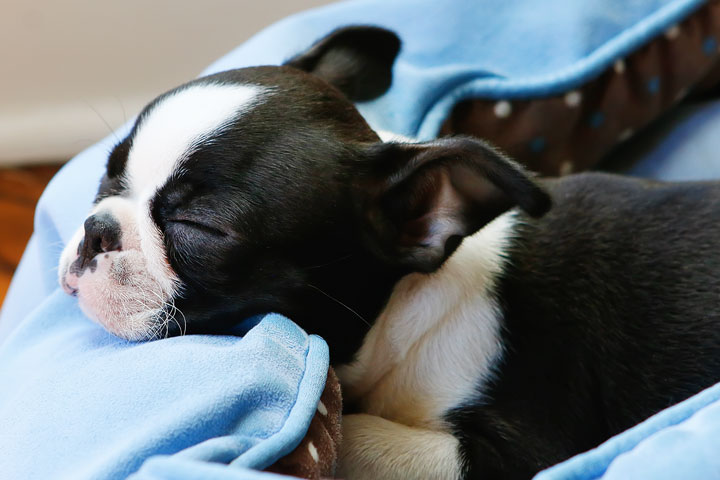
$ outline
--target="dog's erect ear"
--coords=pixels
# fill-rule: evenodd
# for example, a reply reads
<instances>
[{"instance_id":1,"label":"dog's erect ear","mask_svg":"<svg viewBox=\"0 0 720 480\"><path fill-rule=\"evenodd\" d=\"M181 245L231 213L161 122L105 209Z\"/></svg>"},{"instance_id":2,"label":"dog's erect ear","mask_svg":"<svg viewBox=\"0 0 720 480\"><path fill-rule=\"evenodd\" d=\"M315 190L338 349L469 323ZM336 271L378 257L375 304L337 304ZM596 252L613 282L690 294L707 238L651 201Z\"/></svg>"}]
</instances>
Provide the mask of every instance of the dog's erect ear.
<instances>
[{"instance_id":1,"label":"dog's erect ear","mask_svg":"<svg viewBox=\"0 0 720 480\"><path fill-rule=\"evenodd\" d=\"M318 76L338 88L352 101L366 101L378 97L387 91L392 81L392 67L396 56L400 48L400 40L393 32L377 27L356 26L339 29L333 32L313 46L307 51L287 61L286 65L300 69Z\"/></svg>"},{"instance_id":2,"label":"dog's erect ear","mask_svg":"<svg viewBox=\"0 0 720 480\"><path fill-rule=\"evenodd\" d=\"M368 170L359 176L355 187L356 203L366 241L372 250L387 262L413 271L430 272L440 267L459 245L464 237L473 234L496 217L514 206L518 206L533 217L541 216L551 207L550 197L520 166L483 141L465 137L454 137L421 144L377 144L370 147L363 161Z\"/></svg>"}]
</instances>

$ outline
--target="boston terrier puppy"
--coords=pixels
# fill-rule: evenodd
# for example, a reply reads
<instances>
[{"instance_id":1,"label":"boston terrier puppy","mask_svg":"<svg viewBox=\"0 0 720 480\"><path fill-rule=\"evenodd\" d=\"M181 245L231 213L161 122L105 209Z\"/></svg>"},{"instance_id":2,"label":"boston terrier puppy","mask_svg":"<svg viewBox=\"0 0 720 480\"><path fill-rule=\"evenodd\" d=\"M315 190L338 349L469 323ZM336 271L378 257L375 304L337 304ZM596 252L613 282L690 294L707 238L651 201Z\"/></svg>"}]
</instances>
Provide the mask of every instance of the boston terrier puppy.
<instances>
[{"instance_id":1,"label":"boston terrier puppy","mask_svg":"<svg viewBox=\"0 0 720 480\"><path fill-rule=\"evenodd\" d=\"M400 45L396 35L378 28L354 27L339 30L283 66L265 66L228 71L195 80L162 95L143 110L129 135L114 147L92 211L65 250L60 261L60 283L67 293L77 296L82 310L112 333L126 339L143 340L191 332L224 333L246 316L272 311L284 314L327 341L348 403L338 475L350 479L521 479L591 447L720 380L720 183L661 183L596 173L540 181L484 141L460 136L423 143L382 142L351 103L376 98L389 88L393 63Z\"/></svg>"}]
</instances>

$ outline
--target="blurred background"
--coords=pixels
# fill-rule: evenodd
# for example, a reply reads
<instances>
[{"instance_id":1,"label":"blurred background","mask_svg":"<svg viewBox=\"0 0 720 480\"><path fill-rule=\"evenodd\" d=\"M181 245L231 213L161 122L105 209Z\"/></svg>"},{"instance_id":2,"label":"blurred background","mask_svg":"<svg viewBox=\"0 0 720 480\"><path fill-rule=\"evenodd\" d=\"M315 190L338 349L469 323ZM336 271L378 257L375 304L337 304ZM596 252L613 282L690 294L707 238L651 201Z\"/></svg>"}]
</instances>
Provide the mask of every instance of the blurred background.
<instances>
[{"instance_id":1,"label":"blurred background","mask_svg":"<svg viewBox=\"0 0 720 480\"><path fill-rule=\"evenodd\" d=\"M229 0L180 1L160 0L126 0L119 2L88 0L45 0L30 2L23 0L3 0L0 18L0 68L3 87L0 91L0 166L55 161L68 158L106 135L158 94L196 76L212 61L226 53L269 24L293 13L330 2L326 0L266 0L262 2Z\"/></svg>"},{"instance_id":2,"label":"blurred background","mask_svg":"<svg viewBox=\"0 0 720 480\"><path fill-rule=\"evenodd\" d=\"M3 0L0 18L0 113L0 305L3 299L11 277L31 232L35 204L46 184L62 163L108 134L134 115L150 100L159 94L198 75L209 63L226 53L266 26L288 15L332 2L325 0L266 0L262 2L229 0L180 1L162 0L126 0L119 2L88 0L43 0L31 2L23 0Z\"/></svg>"}]
</instances>

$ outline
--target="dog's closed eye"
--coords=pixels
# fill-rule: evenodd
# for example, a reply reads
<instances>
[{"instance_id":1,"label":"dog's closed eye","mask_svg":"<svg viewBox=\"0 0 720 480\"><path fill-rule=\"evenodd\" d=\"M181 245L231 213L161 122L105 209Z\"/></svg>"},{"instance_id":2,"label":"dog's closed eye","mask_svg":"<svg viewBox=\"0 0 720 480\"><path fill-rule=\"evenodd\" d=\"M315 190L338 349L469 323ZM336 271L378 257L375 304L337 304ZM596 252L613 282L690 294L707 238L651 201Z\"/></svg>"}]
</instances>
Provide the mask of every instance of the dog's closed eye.
<instances>
[{"instance_id":1,"label":"dog's closed eye","mask_svg":"<svg viewBox=\"0 0 720 480\"><path fill-rule=\"evenodd\" d=\"M181 217L175 217L167 220L166 222L166 226L177 225L175 226L187 227L220 237L224 237L227 236L227 233L215 227L209 225L200 221L193 219Z\"/></svg>"}]
</instances>

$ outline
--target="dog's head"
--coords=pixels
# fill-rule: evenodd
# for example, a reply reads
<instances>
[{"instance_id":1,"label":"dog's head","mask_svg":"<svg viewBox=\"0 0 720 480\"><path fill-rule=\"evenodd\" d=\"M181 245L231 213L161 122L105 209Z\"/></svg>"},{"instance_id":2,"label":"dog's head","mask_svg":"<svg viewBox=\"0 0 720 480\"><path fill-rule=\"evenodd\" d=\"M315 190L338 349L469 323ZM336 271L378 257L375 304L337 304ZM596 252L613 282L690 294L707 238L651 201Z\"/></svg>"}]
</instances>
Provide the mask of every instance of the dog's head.
<instances>
[{"instance_id":1,"label":"dog's head","mask_svg":"<svg viewBox=\"0 0 720 480\"><path fill-rule=\"evenodd\" d=\"M451 138L423 144L382 143L350 102L376 98L388 89L399 42L394 34L378 28L358 27L339 30L284 66L245 68L201 78L160 96L143 110L130 134L112 150L93 210L63 253L60 264L60 283L67 292L78 296L82 310L114 334L129 339L145 339L187 331L220 330L250 314L276 310L298 320L309 330L333 337L326 324L338 335L357 337L368 328L360 319L371 320L400 276L413 271L435 271L466 236L516 204L534 215L548 209L548 198L520 168L485 143L467 138Z\"/></svg>"}]
</instances>

